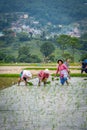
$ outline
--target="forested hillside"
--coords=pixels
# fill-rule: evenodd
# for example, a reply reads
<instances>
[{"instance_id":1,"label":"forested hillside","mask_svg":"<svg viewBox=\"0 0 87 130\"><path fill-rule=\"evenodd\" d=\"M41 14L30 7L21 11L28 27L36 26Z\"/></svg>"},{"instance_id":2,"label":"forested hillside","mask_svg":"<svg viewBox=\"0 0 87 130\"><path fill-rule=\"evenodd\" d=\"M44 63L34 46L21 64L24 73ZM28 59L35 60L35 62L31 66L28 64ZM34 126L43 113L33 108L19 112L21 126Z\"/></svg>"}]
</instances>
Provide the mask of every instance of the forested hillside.
<instances>
[{"instance_id":1,"label":"forested hillside","mask_svg":"<svg viewBox=\"0 0 87 130\"><path fill-rule=\"evenodd\" d=\"M87 0L0 0L0 12L4 13L8 12L12 13L10 12L27 12L32 16L33 16L37 19L42 20L40 21L44 23L48 21L49 21L53 23L54 24L67 24L77 21L87 18Z\"/></svg>"},{"instance_id":2,"label":"forested hillside","mask_svg":"<svg viewBox=\"0 0 87 130\"><path fill-rule=\"evenodd\" d=\"M72 62L81 60L82 58L86 58L87 56L87 4L87 0L0 0L0 62L42 62L45 60L46 62L50 61L51 62L56 62L57 59L61 57L65 59L65 58L69 58L73 61Z\"/></svg>"}]
</instances>

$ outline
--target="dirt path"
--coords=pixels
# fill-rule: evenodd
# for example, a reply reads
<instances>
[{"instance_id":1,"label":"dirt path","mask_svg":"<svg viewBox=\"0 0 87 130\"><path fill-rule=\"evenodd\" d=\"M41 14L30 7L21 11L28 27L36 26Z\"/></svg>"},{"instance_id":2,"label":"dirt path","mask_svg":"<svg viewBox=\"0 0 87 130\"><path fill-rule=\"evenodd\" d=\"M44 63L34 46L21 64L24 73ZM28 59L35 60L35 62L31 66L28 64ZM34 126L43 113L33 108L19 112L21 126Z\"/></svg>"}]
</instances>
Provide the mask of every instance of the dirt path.
<instances>
[{"instance_id":1,"label":"dirt path","mask_svg":"<svg viewBox=\"0 0 87 130\"><path fill-rule=\"evenodd\" d=\"M21 71L22 70L25 68L28 68L28 66L0 66L0 74L19 74ZM80 73L82 71L78 70L71 70L71 73ZM32 75L33 74L37 74L39 70L31 70ZM54 70L50 70L50 72L51 74L57 72ZM33 66L33 68L34 68L34 67ZM36 67L35 66L35 68L36 68ZM76 68L76 67L75 66L75 68Z\"/></svg>"}]
</instances>

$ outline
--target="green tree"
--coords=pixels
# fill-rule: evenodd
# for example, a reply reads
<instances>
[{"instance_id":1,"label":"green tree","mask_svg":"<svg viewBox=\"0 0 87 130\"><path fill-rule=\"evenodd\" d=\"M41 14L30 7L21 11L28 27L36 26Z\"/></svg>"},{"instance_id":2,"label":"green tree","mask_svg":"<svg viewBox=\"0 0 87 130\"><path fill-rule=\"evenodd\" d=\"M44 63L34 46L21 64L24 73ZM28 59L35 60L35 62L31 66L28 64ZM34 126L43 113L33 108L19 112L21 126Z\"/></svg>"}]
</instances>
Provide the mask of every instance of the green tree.
<instances>
[{"instance_id":1,"label":"green tree","mask_svg":"<svg viewBox=\"0 0 87 130\"><path fill-rule=\"evenodd\" d=\"M82 34L82 36L80 38L81 49L87 51L87 33L86 33Z\"/></svg>"},{"instance_id":2,"label":"green tree","mask_svg":"<svg viewBox=\"0 0 87 130\"><path fill-rule=\"evenodd\" d=\"M6 56L6 54L5 53L0 51L0 62L4 62L4 60Z\"/></svg>"},{"instance_id":3,"label":"green tree","mask_svg":"<svg viewBox=\"0 0 87 130\"><path fill-rule=\"evenodd\" d=\"M29 32L30 38L31 40L33 37L33 32Z\"/></svg>"},{"instance_id":4,"label":"green tree","mask_svg":"<svg viewBox=\"0 0 87 130\"><path fill-rule=\"evenodd\" d=\"M46 33L47 32L43 31L40 37L41 37L42 40L45 40L46 38Z\"/></svg>"},{"instance_id":5,"label":"green tree","mask_svg":"<svg viewBox=\"0 0 87 130\"><path fill-rule=\"evenodd\" d=\"M1 51L0 54L0 62L7 62L5 63L15 62L16 60L15 56L14 56L11 54L7 54L3 51Z\"/></svg>"},{"instance_id":6,"label":"green tree","mask_svg":"<svg viewBox=\"0 0 87 130\"><path fill-rule=\"evenodd\" d=\"M68 53L70 52L65 52L63 56L64 59L70 59L72 62L73 58L72 54Z\"/></svg>"},{"instance_id":7,"label":"green tree","mask_svg":"<svg viewBox=\"0 0 87 130\"><path fill-rule=\"evenodd\" d=\"M3 31L4 34L3 39L7 45L13 43L15 40L15 33L11 30L7 30L7 29Z\"/></svg>"},{"instance_id":8,"label":"green tree","mask_svg":"<svg viewBox=\"0 0 87 130\"><path fill-rule=\"evenodd\" d=\"M18 53L18 61L23 62L30 62L30 56L31 56L30 52L30 48L27 46L23 46L19 48Z\"/></svg>"},{"instance_id":9,"label":"green tree","mask_svg":"<svg viewBox=\"0 0 87 130\"><path fill-rule=\"evenodd\" d=\"M82 62L84 59L87 59L87 53L83 54L82 54L81 58Z\"/></svg>"},{"instance_id":10,"label":"green tree","mask_svg":"<svg viewBox=\"0 0 87 130\"><path fill-rule=\"evenodd\" d=\"M8 27L10 27L10 24L7 20L6 22L4 18L3 20L0 20L0 30L2 30Z\"/></svg>"},{"instance_id":11,"label":"green tree","mask_svg":"<svg viewBox=\"0 0 87 130\"><path fill-rule=\"evenodd\" d=\"M62 55L64 55L64 50L65 50L67 45L68 45L70 37L70 36L63 34L61 35L57 38L57 43L60 47L62 51Z\"/></svg>"},{"instance_id":12,"label":"green tree","mask_svg":"<svg viewBox=\"0 0 87 130\"><path fill-rule=\"evenodd\" d=\"M50 55L49 56L49 60L53 62L55 62L55 56L56 55L52 54Z\"/></svg>"},{"instance_id":13,"label":"green tree","mask_svg":"<svg viewBox=\"0 0 87 130\"><path fill-rule=\"evenodd\" d=\"M75 50L79 48L80 48L80 43L78 38L76 37L71 37L69 41L69 46L70 46L72 50L73 61L74 63L75 55Z\"/></svg>"},{"instance_id":14,"label":"green tree","mask_svg":"<svg viewBox=\"0 0 87 130\"><path fill-rule=\"evenodd\" d=\"M30 60L31 63L40 63L41 61L41 59L36 55L31 55Z\"/></svg>"},{"instance_id":15,"label":"green tree","mask_svg":"<svg viewBox=\"0 0 87 130\"><path fill-rule=\"evenodd\" d=\"M52 54L55 49L54 45L53 44L49 42L45 42L44 45L43 43L40 49L40 50L43 54L46 58L47 57L51 54Z\"/></svg>"},{"instance_id":16,"label":"green tree","mask_svg":"<svg viewBox=\"0 0 87 130\"><path fill-rule=\"evenodd\" d=\"M15 56L11 55L6 55L4 59L4 62L11 63L11 62L15 62L16 60Z\"/></svg>"},{"instance_id":17,"label":"green tree","mask_svg":"<svg viewBox=\"0 0 87 130\"><path fill-rule=\"evenodd\" d=\"M31 55L30 50L30 48L26 46L23 46L19 48L18 53L18 61L20 62L33 63L37 63L41 62L40 58L36 55Z\"/></svg>"},{"instance_id":18,"label":"green tree","mask_svg":"<svg viewBox=\"0 0 87 130\"><path fill-rule=\"evenodd\" d=\"M17 35L19 39L21 42L28 41L30 40L29 34L25 32L20 32L22 33L18 33Z\"/></svg>"}]
</instances>

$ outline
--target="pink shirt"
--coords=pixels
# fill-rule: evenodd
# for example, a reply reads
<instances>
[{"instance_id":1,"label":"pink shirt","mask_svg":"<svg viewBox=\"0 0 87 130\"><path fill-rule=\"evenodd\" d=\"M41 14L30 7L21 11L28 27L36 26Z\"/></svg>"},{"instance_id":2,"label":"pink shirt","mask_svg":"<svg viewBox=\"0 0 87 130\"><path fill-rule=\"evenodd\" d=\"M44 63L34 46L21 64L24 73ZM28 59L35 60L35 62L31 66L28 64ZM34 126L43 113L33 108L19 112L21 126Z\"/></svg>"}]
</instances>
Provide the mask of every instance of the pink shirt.
<instances>
[{"instance_id":1,"label":"pink shirt","mask_svg":"<svg viewBox=\"0 0 87 130\"><path fill-rule=\"evenodd\" d=\"M49 74L44 72L43 70L39 72L38 77L42 80L49 77Z\"/></svg>"},{"instance_id":2,"label":"pink shirt","mask_svg":"<svg viewBox=\"0 0 87 130\"><path fill-rule=\"evenodd\" d=\"M59 71L60 72L60 76L63 77L65 74L68 75L68 69L66 65L64 64L60 65L59 64L56 72L56 75Z\"/></svg>"},{"instance_id":3,"label":"pink shirt","mask_svg":"<svg viewBox=\"0 0 87 130\"><path fill-rule=\"evenodd\" d=\"M23 70L23 72L21 77L23 80L24 76L26 78L32 78L32 75L30 71L28 70Z\"/></svg>"}]
</instances>

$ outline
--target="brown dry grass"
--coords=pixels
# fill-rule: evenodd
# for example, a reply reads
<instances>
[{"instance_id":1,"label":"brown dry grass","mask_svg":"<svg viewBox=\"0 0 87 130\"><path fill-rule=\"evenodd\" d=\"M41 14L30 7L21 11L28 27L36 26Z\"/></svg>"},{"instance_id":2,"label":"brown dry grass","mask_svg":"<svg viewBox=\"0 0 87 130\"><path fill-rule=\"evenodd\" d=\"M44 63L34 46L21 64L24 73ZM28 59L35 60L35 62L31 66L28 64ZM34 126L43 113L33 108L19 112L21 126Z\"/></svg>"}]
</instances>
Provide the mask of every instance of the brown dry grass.
<instances>
[{"instance_id":1,"label":"brown dry grass","mask_svg":"<svg viewBox=\"0 0 87 130\"><path fill-rule=\"evenodd\" d=\"M0 66L0 74L18 74L25 68L27 68L27 66ZM71 70L71 73L80 73L82 71L78 70ZM37 74L39 70L30 70L32 74L36 74L35 75ZM51 74L57 72L54 70L50 70L50 72Z\"/></svg>"}]
</instances>

